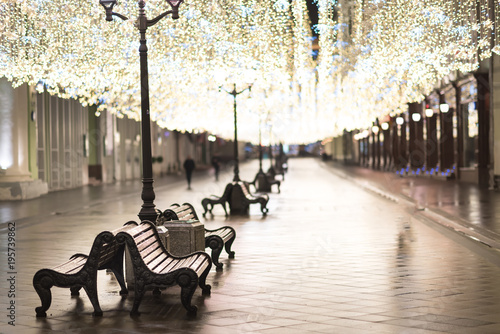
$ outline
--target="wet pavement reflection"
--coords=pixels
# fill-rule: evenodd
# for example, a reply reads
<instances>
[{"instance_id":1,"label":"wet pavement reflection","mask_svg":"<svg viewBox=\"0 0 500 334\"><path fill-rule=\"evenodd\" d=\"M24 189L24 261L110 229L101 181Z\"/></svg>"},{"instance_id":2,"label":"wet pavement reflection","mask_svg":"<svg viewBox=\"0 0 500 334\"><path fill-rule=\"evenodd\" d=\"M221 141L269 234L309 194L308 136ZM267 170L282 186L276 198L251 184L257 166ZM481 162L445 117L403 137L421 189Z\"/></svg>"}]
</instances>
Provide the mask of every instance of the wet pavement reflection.
<instances>
[{"instance_id":1,"label":"wet pavement reflection","mask_svg":"<svg viewBox=\"0 0 500 334\"><path fill-rule=\"evenodd\" d=\"M281 194L270 193L269 215L263 218L258 206L252 206L248 217L225 217L221 208L215 207L213 216L201 220L208 229L231 224L238 236L232 248L236 253L235 259L220 257L225 269L221 272L211 271L206 281L213 286L211 296L205 297L197 289L192 302L198 306L198 316L188 317L180 301L178 287L168 288L159 297L148 293L141 305L141 317L131 318L128 313L132 307L133 293L123 299L119 294L119 286L112 274L100 271L98 281L100 303L104 313L103 317L91 317L93 309L86 295L71 298L68 289L52 288L53 300L46 319L36 319L34 309L41 303L30 282L37 270L58 265L76 252L87 253L96 234L105 229L112 230L129 220L136 220L141 200L129 189L115 189L104 195L113 185L102 187L102 193L79 197L77 191L66 192L65 201L53 203L62 194L50 194L33 207L38 208L49 202L53 207L16 218L16 328L6 324L5 311L0 324L2 333L264 333L499 333L500 268L450 237L417 218L408 205L360 187L358 183L369 180L367 175L345 177L346 172L318 159L304 158L289 160L289 171L281 187ZM216 183L212 175L200 174L193 179L192 190L187 190L184 182L170 180L157 188L156 203L161 209L175 202L191 202L201 214L201 199L211 194L222 194L225 184L232 179L231 170L225 170ZM450 203L452 197L437 190L426 193L423 186L408 185L411 180L393 180L386 178L384 188L389 193L419 196L419 204ZM8 275L3 262L6 257L6 224L1 224L0 238L2 265L0 280L5 281ZM252 180L258 169L258 161L241 164L240 178ZM3 285L0 289L0 309L6 310L10 303Z\"/></svg>"},{"instance_id":2,"label":"wet pavement reflection","mask_svg":"<svg viewBox=\"0 0 500 334\"><path fill-rule=\"evenodd\" d=\"M427 176L407 176L401 177L392 172L385 172L352 166L347 167L332 162L328 163L346 176L369 182L386 191L396 195L402 195L415 202L419 207L432 209L440 213L444 213L500 241L500 192L496 190L482 189L477 185L468 183L461 183L455 180L447 180L443 178L431 178Z\"/></svg>"}]
</instances>

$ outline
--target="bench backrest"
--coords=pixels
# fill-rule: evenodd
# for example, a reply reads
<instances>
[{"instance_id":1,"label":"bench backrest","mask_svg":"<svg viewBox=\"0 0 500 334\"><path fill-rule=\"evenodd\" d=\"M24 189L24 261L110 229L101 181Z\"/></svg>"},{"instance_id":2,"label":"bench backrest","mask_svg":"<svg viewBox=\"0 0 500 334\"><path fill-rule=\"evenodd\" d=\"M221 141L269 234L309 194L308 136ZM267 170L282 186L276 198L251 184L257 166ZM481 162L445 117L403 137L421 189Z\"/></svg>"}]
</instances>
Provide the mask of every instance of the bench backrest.
<instances>
[{"instance_id":1,"label":"bench backrest","mask_svg":"<svg viewBox=\"0 0 500 334\"><path fill-rule=\"evenodd\" d=\"M254 198L254 197L250 192L245 182L238 182L242 191L245 196L245 197L250 198Z\"/></svg>"},{"instance_id":2,"label":"bench backrest","mask_svg":"<svg viewBox=\"0 0 500 334\"><path fill-rule=\"evenodd\" d=\"M126 243L131 253L131 256L134 266L146 265L150 270L154 270L157 266L159 264L165 261L169 256L160 239L155 225L148 221L142 221L142 223L132 229L120 232L116 236L116 240L121 244Z\"/></svg>"},{"instance_id":3,"label":"bench backrest","mask_svg":"<svg viewBox=\"0 0 500 334\"><path fill-rule=\"evenodd\" d=\"M190 203L185 203L181 205L174 203L168 208L163 212L163 216L166 221L177 220L181 220L185 221L192 220L199 220L194 208Z\"/></svg>"},{"instance_id":4,"label":"bench backrest","mask_svg":"<svg viewBox=\"0 0 500 334\"><path fill-rule=\"evenodd\" d=\"M160 273L183 267L189 266L197 272L202 271L206 268L211 266L211 261L209 256L203 252L195 252L185 256L180 257L172 255L167 251L161 241L155 225L149 221L145 220L139 225L134 228L118 233L115 239L120 243L126 243L131 254L132 261L135 268L147 267L152 272ZM190 261L185 261L188 257Z\"/></svg>"},{"instance_id":5,"label":"bench backrest","mask_svg":"<svg viewBox=\"0 0 500 334\"><path fill-rule=\"evenodd\" d=\"M107 242L103 242L100 248L98 256L98 266L99 268L106 265L106 264L115 259L117 255L121 255L124 249L124 245L121 245L117 243L114 237L119 233L133 228L138 224L132 221L129 221L121 227L110 232L112 234L113 238L110 239L106 238L103 241L107 240Z\"/></svg>"},{"instance_id":6,"label":"bench backrest","mask_svg":"<svg viewBox=\"0 0 500 334\"><path fill-rule=\"evenodd\" d=\"M232 189L232 184L230 183L226 185L223 195L221 197L222 199L227 200L230 198Z\"/></svg>"}]
</instances>

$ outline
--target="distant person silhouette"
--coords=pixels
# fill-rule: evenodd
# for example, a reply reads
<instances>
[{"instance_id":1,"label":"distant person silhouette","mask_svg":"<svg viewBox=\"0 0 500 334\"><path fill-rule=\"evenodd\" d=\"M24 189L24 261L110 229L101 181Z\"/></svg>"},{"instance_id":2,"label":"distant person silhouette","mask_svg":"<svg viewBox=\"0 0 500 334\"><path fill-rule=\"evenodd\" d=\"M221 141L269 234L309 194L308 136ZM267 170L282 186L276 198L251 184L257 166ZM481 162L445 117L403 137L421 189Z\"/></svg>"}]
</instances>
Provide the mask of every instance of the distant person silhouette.
<instances>
[{"instance_id":1,"label":"distant person silhouette","mask_svg":"<svg viewBox=\"0 0 500 334\"><path fill-rule=\"evenodd\" d=\"M186 176L188 185L188 189L191 189L190 183L191 185L191 179L192 173L195 168L195 163L191 156L187 156L186 160L184 162L183 166L186 172Z\"/></svg>"},{"instance_id":2,"label":"distant person silhouette","mask_svg":"<svg viewBox=\"0 0 500 334\"><path fill-rule=\"evenodd\" d=\"M212 165L214 169L215 173L215 177L216 181L218 181L220 165L218 158L215 155L212 159Z\"/></svg>"}]
</instances>

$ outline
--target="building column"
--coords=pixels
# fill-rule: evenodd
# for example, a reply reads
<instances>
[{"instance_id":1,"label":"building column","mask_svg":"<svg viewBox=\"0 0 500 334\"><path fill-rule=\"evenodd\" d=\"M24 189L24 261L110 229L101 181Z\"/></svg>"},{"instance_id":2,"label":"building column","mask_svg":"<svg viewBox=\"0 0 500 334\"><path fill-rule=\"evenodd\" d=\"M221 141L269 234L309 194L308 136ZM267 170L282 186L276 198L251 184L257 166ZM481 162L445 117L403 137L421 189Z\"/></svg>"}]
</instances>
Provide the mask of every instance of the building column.
<instances>
[{"instance_id":1,"label":"building column","mask_svg":"<svg viewBox=\"0 0 500 334\"><path fill-rule=\"evenodd\" d=\"M456 107L455 112L457 119L457 132L456 155L456 176L459 180L461 176L461 168L464 167L464 161L463 157L464 147L464 126L463 113L461 109L461 93L460 89L456 83L454 83L453 86L456 92L455 99L456 100L455 105Z\"/></svg>"},{"instance_id":2,"label":"building column","mask_svg":"<svg viewBox=\"0 0 500 334\"><path fill-rule=\"evenodd\" d=\"M36 114L36 101L33 97L34 93L25 83L16 89L12 87L10 82L3 78L0 81L0 125L0 200L20 200L34 198L39 196L48 192L48 187L46 183L34 178L34 173L30 170L30 166L35 166L36 156Z\"/></svg>"},{"instance_id":3,"label":"building column","mask_svg":"<svg viewBox=\"0 0 500 334\"><path fill-rule=\"evenodd\" d=\"M491 59L490 85L491 89L490 100L491 98L490 119L492 127L490 133L491 141L490 150L492 151L491 155L493 166L493 174L494 174L492 187L498 187L500 183L500 61L500 57L493 52Z\"/></svg>"},{"instance_id":4,"label":"building column","mask_svg":"<svg viewBox=\"0 0 500 334\"><path fill-rule=\"evenodd\" d=\"M403 121L403 122L400 126L400 134L399 155L399 164L400 168L402 168L406 169L406 168L408 164L408 148L407 133L408 121L405 116L405 114L401 114L400 117L402 117Z\"/></svg>"},{"instance_id":5,"label":"building column","mask_svg":"<svg viewBox=\"0 0 500 334\"><path fill-rule=\"evenodd\" d=\"M384 170L388 170L390 169L391 161L390 156L391 158L391 154L390 150L392 141L391 142L391 137L390 133L391 133L389 122L381 124L381 127L383 135L383 168Z\"/></svg>"},{"instance_id":6,"label":"building column","mask_svg":"<svg viewBox=\"0 0 500 334\"><path fill-rule=\"evenodd\" d=\"M478 183L480 187L487 188L489 187L489 183L490 147L490 94L489 89L488 74L478 73L474 75L477 81L478 97L477 103L478 119L478 151L477 155L478 169Z\"/></svg>"},{"instance_id":7,"label":"building column","mask_svg":"<svg viewBox=\"0 0 500 334\"><path fill-rule=\"evenodd\" d=\"M437 115L432 108L426 109L426 131L427 135L425 140L426 146L425 144L426 156L426 170L428 171L433 170L437 167L439 154L438 150L437 127ZM432 115L430 115L430 111L432 111ZM427 110L430 110L428 114Z\"/></svg>"},{"instance_id":8,"label":"building column","mask_svg":"<svg viewBox=\"0 0 500 334\"><path fill-rule=\"evenodd\" d=\"M440 135L439 139L440 149L440 171L445 172L453 168L455 151L454 143L453 130L453 115L455 111L455 108L450 108L450 106L446 103L444 94L440 94L440 110L439 114L440 120Z\"/></svg>"},{"instance_id":9,"label":"building column","mask_svg":"<svg viewBox=\"0 0 500 334\"><path fill-rule=\"evenodd\" d=\"M399 125L396 123L396 119L395 117L391 118L390 127L390 128L392 143L392 155L393 167L397 172L400 168L400 150L399 145L400 139L398 135L398 129Z\"/></svg>"},{"instance_id":10,"label":"building column","mask_svg":"<svg viewBox=\"0 0 500 334\"><path fill-rule=\"evenodd\" d=\"M377 135L372 129L371 134L371 156L372 160L371 165L372 169L376 169L377 167Z\"/></svg>"},{"instance_id":11,"label":"building column","mask_svg":"<svg viewBox=\"0 0 500 334\"><path fill-rule=\"evenodd\" d=\"M100 183L103 181L102 158L102 148L103 143L101 139L103 132L101 125L100 117L96 116L97 107L98 106L94 105L89 107L88 119L89 145L89 163L88 168L89 182L92 184Z\"/></svg>"},{"instance_id":12,"label":"building column","mask_svg":"<svg viewBox=\"0 0 500 334\"><path fill-rule=\"evenodd\" d=\"M374 134L375 156L376 158L374 163L375 169L380 170L381 166L381 141L380 134L381 136L381 131L378 118L374 124Z\"/></svg>"},{"instance_id":13,"label":"building column","mask_svg":"<svg viewBox=\"0 0 500 334\"><path fill-rule=\"evenodd\" d=\"M365 167L370 167L370 154L371 150L370 141L370 135L367 135L365 139L365 155L364 153L365 159Z\"/></svg>"},{"instance_id":14,"label":"building column","mask_svg":"<svg viewBox=\"0 0 500 334\"><path fill-rule=\"evenodd\" d=\"M409 110L410 118L409 116L410 132L410 141L409 145L410 151L410 165L413 170L417 170L421 169L424 165L425 161L425 157L423 135L422 105L421 103L409 103Z\"/></svg>"}]
</instances>

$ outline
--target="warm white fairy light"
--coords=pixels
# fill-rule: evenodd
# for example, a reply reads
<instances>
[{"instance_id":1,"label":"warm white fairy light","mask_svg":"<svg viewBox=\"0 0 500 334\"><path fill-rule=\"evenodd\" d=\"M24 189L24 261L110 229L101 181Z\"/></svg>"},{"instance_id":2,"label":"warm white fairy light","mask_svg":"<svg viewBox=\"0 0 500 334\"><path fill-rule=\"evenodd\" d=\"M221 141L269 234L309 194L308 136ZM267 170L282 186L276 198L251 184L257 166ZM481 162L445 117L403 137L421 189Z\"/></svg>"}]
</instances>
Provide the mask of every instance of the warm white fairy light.
<instances>
[{"instance_id":1,"label":"warm white fairy light","mask_svg":"<svg viewBox=\"0 0 500 334\"><path fill-rule=\"evenodd\" d=\"M201 128L203 119L199 114L212 115L230 119L227 112L232 110L232 104L222 104L218 86L253 82L255 89L265 89L272 84L279 91L288 90L297 73L303 72L304 49L309 48L310 41L303 35L308 24L306 11L295 9L305 7L305 0L284 1L264 0L214 0L210 1L192 0L181 5L179 20L164 19L149 29L147 35L151 109L153 118L169 128ZM0 76L5 76L17 86L24 82L34 85L42 82L49 92L64 98L70 97L77 98L86 105L99 104L98 112L106 109L118 115L139 119L140 112L139 33L134 25L138 10L137 1L121 1L113 10L131 18L128 22L117 19L112 23L104 21L104 11L97 1L39 0L0 0ZM150 0L145 3L149 19L170 8L163 0Z\"/></svg>"},{"instance_id":2,"label":"warm white fairy light","mask_svg":"<svg viewBox=\"0 0 500 334\"><path fill-rule=\"evenodd\" d=\"M323 56L319 60L318 69L321 87L318 95L320 105L328 106L330 114L338 125L337 130L367 127L377 117L389 114L404 108L406 103L422 100L435 86L439 80L453 71L469 72L478 69L479 61L491 57L491 51L497 52L500 48L493 32L498 32L498 16L492 20L490 2L486 0L447 1L443 0L356 1L334 0L318 0L320 17L319 21L322 25L338 27L336 36L326 29L321 30L320 43ZM337 6L338 22L332 22L329 6ZM494 1L495 11L500 9L499 3Z\"/></svg>"},{"instance_id":3,"label":"warm white fairy light","mask_svg":"<svg viewBox=\"0 0 500 334\"><path fill-rule=\"evenodd\" d=\"M500 49L498 45L499 21L491 16L490 0L447 1L443 0L354 1L340 0L317 0L319 11L320 54L316 65L311 58L311 36L305 0L192 0L181 4L179 20L163 19L147 32L151 111L152 117L160 126L187 131L200 129L231 139L233 131L231 96L218 90L219 85L231 90L234 83L240 89L253 82L251 97L238 95L239 138L256 141L259 126L254 117L265 113L275 140L292 143L313 141L356 128L368 128L375 118L404 110L407 102L419 101L434 88L436 82L454 70L465 72L477 69L479 62ZM84 105L99 104L98 112L106 109L121 117L140 118L139 37L135 22L138 8L136 0L121 1L114 9L132 19L128 21L105 22L103 9L96 1L42 0L0 0L0 75L12 81L14 86L27 83L65 98L78 98ZM164 0L147 0L146 13L151 18L169 9ZM495 11L500 10L499 2L494 1ZM258 99L266 99L267 105L257 103Z\"/></svg>"}]
</instances>

